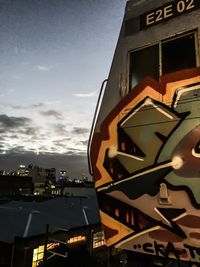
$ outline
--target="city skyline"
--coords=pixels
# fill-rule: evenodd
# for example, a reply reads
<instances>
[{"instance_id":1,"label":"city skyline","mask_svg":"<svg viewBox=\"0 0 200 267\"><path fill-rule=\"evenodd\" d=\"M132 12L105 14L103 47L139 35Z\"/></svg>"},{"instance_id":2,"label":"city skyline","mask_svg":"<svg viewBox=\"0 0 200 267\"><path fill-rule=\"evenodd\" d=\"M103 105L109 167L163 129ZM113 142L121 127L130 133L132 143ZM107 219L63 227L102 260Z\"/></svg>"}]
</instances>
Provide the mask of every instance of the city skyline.
<instances>
[{"instance_id":1,"label":"city skyline","mask_svg":"<svg viewBox=\"0 0 200 267\"><path fill-rule=\"evenodd\" d=\"M86 151L88 138L98 94L102 82L108 75L122 21L126 0L99 0L76 0L72 1L66 0L15 0L2 1L0 3L0 22L1 26L0 31L2 40L0 44L1 57L0 76L0 130L1 134L0 147L0 169L12 170L21 164L43 165L45 168L52 167L59 169L66 169L72 177L82 173L88 174Z\"/></svg>"}]
</instances>

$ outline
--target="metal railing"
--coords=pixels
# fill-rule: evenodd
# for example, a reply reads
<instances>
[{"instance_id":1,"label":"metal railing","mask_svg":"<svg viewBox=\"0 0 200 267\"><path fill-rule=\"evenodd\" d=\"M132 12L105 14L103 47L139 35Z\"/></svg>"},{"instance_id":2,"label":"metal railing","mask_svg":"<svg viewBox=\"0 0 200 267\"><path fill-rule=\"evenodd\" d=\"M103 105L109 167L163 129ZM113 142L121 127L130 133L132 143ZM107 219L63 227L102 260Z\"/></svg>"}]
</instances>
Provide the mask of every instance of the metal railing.
<instances>
[{"instance_id":1,"label":"metal railing","mask_svg":"<svg viewBox=\"0 0 200 267\"><path fill-rule=\"evenodd\" d=\"M97 104L95 110L94 116L93 118L92 125L89 137L88 145L87 149L87 153L89 169L90 174L93 175L92 167L91 162L91 144L93 137L95 128L99 113L100 108L105 91L106 83L108 80L109 79L105 79L102 83L100 90L100 92L98 97Z\"/></svg>"}]
</instances>

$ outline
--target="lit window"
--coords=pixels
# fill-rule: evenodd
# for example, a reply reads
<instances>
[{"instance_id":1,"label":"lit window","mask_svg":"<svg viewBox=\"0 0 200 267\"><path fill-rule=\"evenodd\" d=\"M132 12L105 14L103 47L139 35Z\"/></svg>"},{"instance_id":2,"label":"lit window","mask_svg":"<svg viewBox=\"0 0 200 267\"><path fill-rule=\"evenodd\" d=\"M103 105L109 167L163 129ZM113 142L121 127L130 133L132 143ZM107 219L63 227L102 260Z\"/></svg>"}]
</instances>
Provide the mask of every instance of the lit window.
<instances>
[{"instance_id":1,"label":"lit window","mask_svg":"<svg viewBox=\"0 0 200 267\"><path fill-rule=\"evenodd\" d=\"M86 241L86 237L84 236L78 236L70 238L67 242L69 244L71 244L79 242Z\"/></svg>"},{"instance_id":2,"label":"lit window","mask_svg":"<svg viewBox=\"0 0 200 267\"><path fill-rule=\"evenodd\" d=\"M43 261L44 253L44 245L40 246L37 248L33 250L33 254L32 267L36 267L40 264L39 263Z\"/></svg>"},{"instance_id":3,"label":"lit window","mask_svg":"<svg viewBox=\"0 0 200 267\"><path fill-rule=\"evenodd\" d=\"M60 244L58 243L49 243L47 246L47 250L52 250L58 248Z\"/></svg>"},{"instance_id":4,"label":"lit window","mask_svg":"<svg viewBox=\"0 0 200 267\"><path fill-rule=\"evenodd\" d=\"M105 245L105 240L103 231L99 231L101 232L94 233L93 238L93 248L97 248L102 246Z\"/></svg>"},{"instance_id":5,"label":"lit window","mask_svg":"<svg viewBox=\"0 0 200 267\"><path fill-rule=\"evenodd\" d=\"M44 245L43 245L41 246L40 246L34 249L33 252L32 267L36 267L40 265L39 264L43 261L44 253ZM58 246L59 248L59 243L51 243L47 244L47 250L52 250L57 248Z\"/></svg>"}]
</instances>

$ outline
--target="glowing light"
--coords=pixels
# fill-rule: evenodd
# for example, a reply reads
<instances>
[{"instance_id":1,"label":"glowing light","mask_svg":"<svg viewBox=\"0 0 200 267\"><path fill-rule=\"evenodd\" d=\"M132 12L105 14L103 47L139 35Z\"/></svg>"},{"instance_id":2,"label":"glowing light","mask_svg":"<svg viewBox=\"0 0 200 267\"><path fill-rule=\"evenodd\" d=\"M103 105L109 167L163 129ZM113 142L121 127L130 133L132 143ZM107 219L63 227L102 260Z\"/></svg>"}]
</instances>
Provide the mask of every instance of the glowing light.
<instances>
[{"instance_id":1,"label":"glowing light","mask_svg":"<svg viewBox=\"0 0 200 267\"><path fill-rule=\"evenodd\" d=\"M19 168L25 168L25 165L21 164L20 166L19 164Z\"/></svg>"},{"instance_id":2,"label":"glowing light","mask_svg":"<svg viewBox=\"0 0 200 267\"><path fill-rule=\"evenodd\" d=\"M184 161L183 160L180 156L176 156L172 159L172 163L171 163L173 168L176 169L180 169L183 165Z\"/></svg>"},{"instance_id":3,"label":"glowing light","mask_svg":"<svg viewBox=\"0 0 200 267\"><path fill-rule=\"evenodd\" d=\"M85 241L86 239L86 237L84 236L78 236L70 238L67 242L69 244L77 243L78 242Z\"/></svg>"},{"instance_id":4,"label":"glowing light","mask_svg":"<svg viewBox=\"0 0 200 267\"><path fill-rule=\"evenodd\" d=\"M153 103L151 98L147 98L146 100L145 98L145 105L152 105Z\"/></svg>"},{"instance_id":5,"label":"glowing light","mask_svg":"<svg viewBox=\"0 0 200 267\"><path fill-rule=\"evenodd\" d=\"M113 157L117 156L118 152L117 153L117 148L113 146L112 148L111 146L108 152L108 154L109 158L115 158Z\"/></svg>"}]
</instances>

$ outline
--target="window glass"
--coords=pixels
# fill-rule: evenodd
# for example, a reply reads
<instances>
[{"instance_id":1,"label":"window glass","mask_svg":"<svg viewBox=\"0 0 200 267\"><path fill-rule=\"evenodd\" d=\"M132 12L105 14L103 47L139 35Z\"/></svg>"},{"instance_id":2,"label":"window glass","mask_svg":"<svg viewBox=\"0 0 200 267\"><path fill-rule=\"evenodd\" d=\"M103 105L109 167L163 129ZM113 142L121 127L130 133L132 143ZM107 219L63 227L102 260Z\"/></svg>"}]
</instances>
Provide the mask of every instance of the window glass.
<instances>
[{"instance_id":1,"label":"window glass","mask_svg":"<svg viewBox=\"0 0 200 267\"><path fill-rule=\"evenodd\" d=\"M196 67L195 43L195 41L194 34L191 34L186 36L169 41L162 43L162 74L166 74L172 72L189 68Z\"/></svg>"},{"instance_id":2,"label":"window glass","mask_svg":"<svg viewBox=\"0 0 200 267\"><path fill-rule=\"evenodd\" d=\"M93 248L97 248L102 246L105 245L105 240L103 231L99 231L101 232L94 233L93 238Z\"/></svg>"},{"instance_id":3,"label":"window glass","mask_svg":"<svg viewBox=\"0 0 200 267\"><path fill-rule=\"evenodd\" d=\"M130 89L131 89L135 86L143 79L148 76L149 76L157 80L159 79L159 46L157 45L153 45L155 46L148 47L141 50L135 51L131 53L130 58Z\"/></svg>"},{"instance_id":4,"label":"window glass","mask_svg":"<svg viewBox=\"0 0 200 267\"><path fill-rule=\"evenodd\" d=\"M40 265L39 264L43 261L44 253L44 245L40 246L39 247L34 249L33 252L32 267L36 267Z\"/></svg>"},{"instance_id":5,"label":"window glass","mask_svg":"<svg viewBox=\"0 0 200 267\"><path fill-rule=\"evenodd\" d=\"M129 88L131 89L135 87L141 80L148 76L152 77L156 80L159 80L159 76L165 74L185 69L196 67L197 63L196 62L195 37L194 33L192 33L172 40L162 41L158 44L139 50L135 51L130 54L130 67L129 82L130 80ZM161 68L159 72L159 62L161 63Z\"/></svg>"},{"instance_id":6,"label":"window glass","mask_svg":"<svg viewBox=\"0 0 200 267\"><path fill-rule=\"evenodd\" d=\"M69 244L71 244L79 242L86 241L86 236L81 236L83 235L79 236L76 236L71 238L66 242Z\"/></svg>"}]
</instances>

